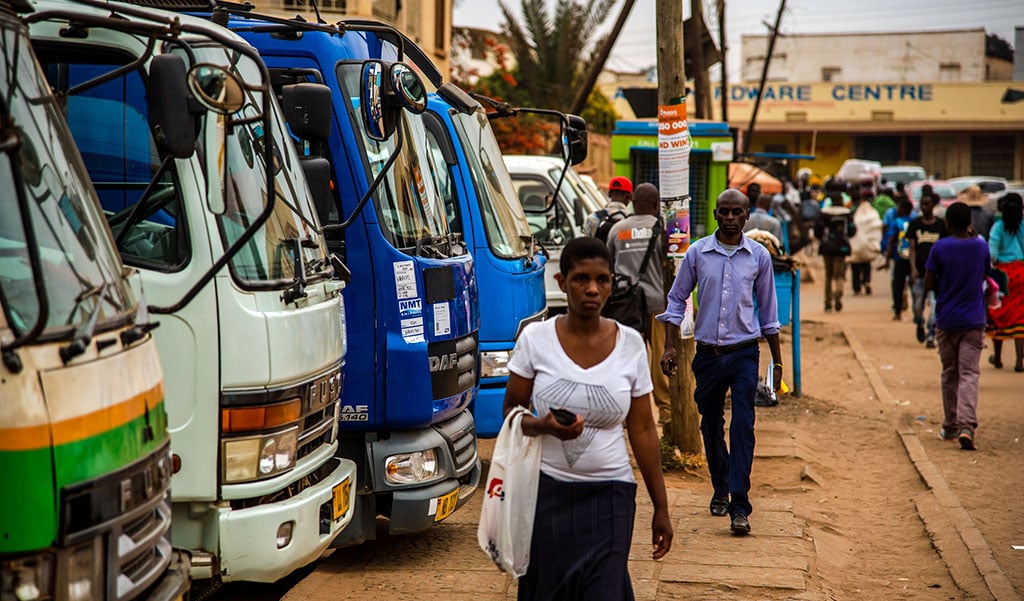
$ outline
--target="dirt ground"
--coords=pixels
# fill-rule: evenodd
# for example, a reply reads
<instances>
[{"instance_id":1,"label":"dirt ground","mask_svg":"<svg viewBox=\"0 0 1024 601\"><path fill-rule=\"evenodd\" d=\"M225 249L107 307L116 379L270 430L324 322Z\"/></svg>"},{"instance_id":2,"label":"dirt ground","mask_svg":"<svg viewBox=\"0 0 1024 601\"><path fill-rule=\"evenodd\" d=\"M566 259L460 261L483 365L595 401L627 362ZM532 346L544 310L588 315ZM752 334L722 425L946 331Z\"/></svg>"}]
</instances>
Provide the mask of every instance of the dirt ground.
<instances>
[{"instance_id":1,"label":"dirt ground","mask_svg":"<svg viewBox=\"0 0 1024 601\"><path fill-rule=\"evenodd\" d=\"M822 313L821 281L802 284L801 353L802 397L784 396L778 406L757 410L758 445L752 475L752 539L760 545L746 547L717 531L728 526L705 514L711 486L704 467L692 467L666 474L674 498L697 498L688 515L680 502L672 512L677 521L676 543L665 562L638 562L632 568L638 598L664 599L939 600L970 599L1018 599L1024 588L1024 553L1011 547L1024 544L1024 519L1013 500L1024 485L1024 374L1013 373L1011 356L1002 357L1010 370L983 365L976 452L937 439L942 417L937 353L916 342L911 321L890 321L887 273L876 273L874 296L846 297L842 313ZM438 527L411 537L386 537L359 547L337 551L301 574L272 586L227 586L216 599L503 599L515 597L476 546L475 527L480 501L479 491L471 503ZM742 557L720 577L669 577L672 562L687 561L679 572L695 572L722 547L758 554L765 569L765 586L730 582L729 570L750 570L751 558ZM802 556L800 586L771 586L771 563L788 561L794 554ZM772 509L784 509L797 530L795 537L771 539ZM792 329L783 331L786 382L793 384ZM995 576L987 581L975 566L979 555ZM948 489L931 490L919 470L930 469L929 484L948 482ZM922 449L923 460L913 464L907 446ZM482 441L481 456L486 462L493 441ZM647 525L638 517L640 540ZM762 345L762 363L767 361L767 347Z\"/></svg>"}]
</instances>

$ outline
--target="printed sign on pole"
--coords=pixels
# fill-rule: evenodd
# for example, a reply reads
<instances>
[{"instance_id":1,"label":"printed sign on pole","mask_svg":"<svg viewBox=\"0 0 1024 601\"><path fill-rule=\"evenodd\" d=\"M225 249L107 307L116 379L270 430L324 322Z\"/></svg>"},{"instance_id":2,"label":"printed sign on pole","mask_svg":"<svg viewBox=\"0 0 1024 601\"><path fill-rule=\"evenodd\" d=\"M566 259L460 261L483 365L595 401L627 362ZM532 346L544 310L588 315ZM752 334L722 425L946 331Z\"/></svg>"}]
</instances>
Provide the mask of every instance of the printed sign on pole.
<instances>
[{"instance_id":1,"label":"printed sign on pole","mask_svg":"<svg viewBox=\"0 0 1024 601\"><path fill-rule=\"evenodd\" d=\"M686 101L684 97L676 100L674 104L659 107L658 142L660 194L666 231L666 250L670 258L678 259L684 256L690 243L689 159L691 148L686 111Z\"/></svg>"}]
</instances>

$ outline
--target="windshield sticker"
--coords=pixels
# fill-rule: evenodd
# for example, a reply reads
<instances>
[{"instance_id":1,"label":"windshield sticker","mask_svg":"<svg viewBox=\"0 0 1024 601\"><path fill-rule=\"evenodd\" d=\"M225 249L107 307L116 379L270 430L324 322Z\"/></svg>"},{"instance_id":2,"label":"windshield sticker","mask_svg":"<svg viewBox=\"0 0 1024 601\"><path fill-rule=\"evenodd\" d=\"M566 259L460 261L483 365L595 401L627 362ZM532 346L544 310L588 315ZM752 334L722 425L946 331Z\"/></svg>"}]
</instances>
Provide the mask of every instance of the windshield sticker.
<instances>
[{"instance_id":1,"label":"windshield sticker","mask_svg":"<svg viewBox=\"0 0 1024 601\"><path fill-rule=\"evenodd\" d=\"M401 329L403 339L408 343L425 342L423 320L422 316L414 318L401 320Z\"/></svg>"},{"instance_id":2,"label":"windshield sticker","mask_svg":"<svg viewBox=\"0 0 1024 601\"><path fill-rule=\"evenodd\" d=\"M451 331L451 324L450 313L448 303L437 303L433 304L434 326L434 336L450 335Z\"/></svg>"},{"instance_id":3,"label":"windshield sticker","mask_svg":"<svg viewBox=\"0 0 1024 601\"><path fill-rule=\"evenodd\" d=\"M422 315L422 308L421 299L415 298L416 299L400 300L398 301L400 316L403 317L413 317Z\"/></svg>"},{"instance_id":4,"label":"windshield sticker","mask_svg":"<svg viewBox=\"0 0 1024 601\"><path fill-rule=\"evenodd\" d=\"M418 297L418 292L415 274L415 269L413 261L400 261L393 264L394 275L398 299L408 299Z\"/></svg>"}]
</instances>

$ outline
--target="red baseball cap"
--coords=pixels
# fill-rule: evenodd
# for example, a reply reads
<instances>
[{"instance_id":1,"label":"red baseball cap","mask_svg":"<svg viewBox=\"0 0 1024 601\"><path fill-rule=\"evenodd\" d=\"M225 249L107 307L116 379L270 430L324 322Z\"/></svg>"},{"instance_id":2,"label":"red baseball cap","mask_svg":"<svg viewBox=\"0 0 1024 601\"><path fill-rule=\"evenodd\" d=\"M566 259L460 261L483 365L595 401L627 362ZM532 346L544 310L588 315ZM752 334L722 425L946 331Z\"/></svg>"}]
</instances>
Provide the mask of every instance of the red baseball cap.
<instances>
[{"instance_id":1,"label":"red baseball cap","mask_svg":"<svg viewBox=\"0 0 1024 601\"><path fill-rule=\"evenodd\" d=\"M633 186L630 180L623 176L616 176L611 179L609 183L609 192L614 191L620 191L632 194L633 192Z\"/></svg>"}]
</instances>

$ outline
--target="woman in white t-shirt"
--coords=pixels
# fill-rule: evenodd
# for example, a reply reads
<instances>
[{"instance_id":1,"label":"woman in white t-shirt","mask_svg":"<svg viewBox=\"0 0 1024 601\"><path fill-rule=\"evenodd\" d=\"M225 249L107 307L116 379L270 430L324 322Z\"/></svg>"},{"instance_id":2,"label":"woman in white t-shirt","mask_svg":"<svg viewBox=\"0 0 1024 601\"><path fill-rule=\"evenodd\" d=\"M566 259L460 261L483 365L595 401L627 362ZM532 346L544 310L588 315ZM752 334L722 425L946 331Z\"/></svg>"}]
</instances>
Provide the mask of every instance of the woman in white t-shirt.
<instances>
[{"instance_id":1,"label":"woman in white t-shirt","mask_svg":"<svg viewBox=\"0 0 1024 601\"><path fill-rule=\"evenodd\" d=\"M634 598L628 571L628 559L634 518L636 485L623 434L623 424L655 510L652 525L653 559L659 559L668 552L673 536L650 397L652 387L645 345L638 332L601 316L601 310L611 291L612 275L608 247L597 238L585 237L571 240L562 251L557 282L568 298L568 314L527 326L519 338L509 366L510 373L504 405L506 413L517 404L534 410L538 417L524 416L522 430L528 436L542 436L541 471L529 569L519 581L518 600L630 600ZM563 409L576 415L569 425L559 423L551 409Z\"/></svg>"}]
</instances>

